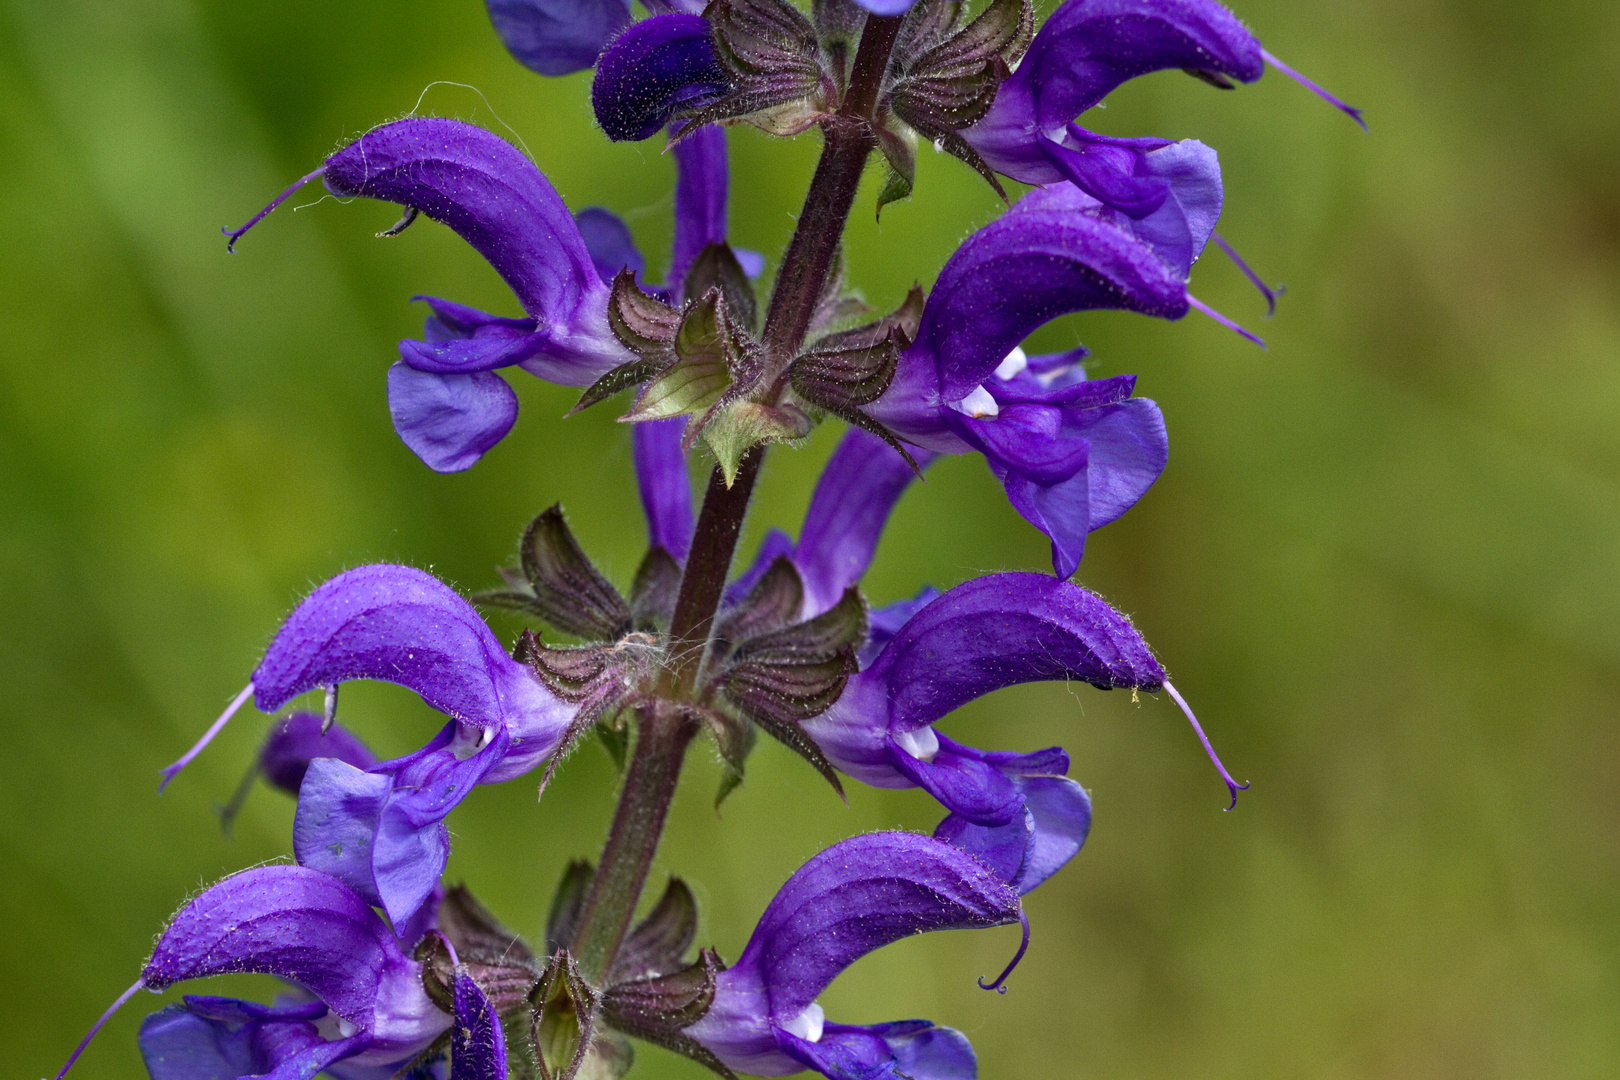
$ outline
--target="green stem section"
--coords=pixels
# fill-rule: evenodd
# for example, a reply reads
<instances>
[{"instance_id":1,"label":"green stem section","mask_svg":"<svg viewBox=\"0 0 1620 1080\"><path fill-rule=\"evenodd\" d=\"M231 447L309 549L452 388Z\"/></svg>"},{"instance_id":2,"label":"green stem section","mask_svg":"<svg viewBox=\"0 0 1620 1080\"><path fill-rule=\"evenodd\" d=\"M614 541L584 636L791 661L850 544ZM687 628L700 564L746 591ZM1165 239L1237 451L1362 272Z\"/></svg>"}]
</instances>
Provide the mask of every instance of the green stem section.
<instances>
[{"instance_id":1,"label":"green stem section","mask_svg":"<svg viewBox=\"0 0 1620 1080\"><path fill-rule=\"evenodd\" d=\"M719 467L712 471L671 621L657 701L639 710L636 743L610 830L571 944L585 981L602 988L631 923L654 858L687 749L700 727L682 703L694 701L705 655L764 453L762 444L745 452L733 483L728 486ZM824 146L794 234L784 255L766 317L764 343L770 376L780 381L804 340L837 252L867 159L877 143L870 127L901 18L868 16L840 112L823 120Z\"/></svg>"},{"instance_id":2,"label":"green stem section","mask_svg":"<svg viewBox=\"0 0 1620 1080\"><path fill-rule=\"evenodd\" d=\"M684 761L685 752L698 728L679 709L655 706L641 711L635 747L609 834L576 931L572 949L585 981L601 988L628 929L651 867Z\"/></svg>"}]
</instances>

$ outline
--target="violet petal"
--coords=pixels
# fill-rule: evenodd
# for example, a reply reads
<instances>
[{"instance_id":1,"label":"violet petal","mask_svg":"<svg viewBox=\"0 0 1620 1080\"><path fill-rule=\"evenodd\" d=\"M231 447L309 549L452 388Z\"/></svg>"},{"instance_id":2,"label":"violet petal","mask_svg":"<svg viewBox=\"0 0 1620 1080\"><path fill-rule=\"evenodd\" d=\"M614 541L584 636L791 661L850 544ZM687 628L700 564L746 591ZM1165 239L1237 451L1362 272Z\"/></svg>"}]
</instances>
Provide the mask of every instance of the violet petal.
<instances>
[{"instance_id":1,"label":"violet petal","mask_svg":"<svg viewBox=\"0 0 1620 1080\"><path fill-rule=\"evenodd\" d=\"M600 280L572 215L539 169L510 143L479 127L447 119L412 118L379 126L332 155L325 164L325 184L334 194L375 198L406 205L448 225L490 262L517 295L523 306L551 335L557 370L541 376L582 386L630 357L614 342L606 323L607 288Z\"/></svg>"},{"instance_id":2,"label":"violet petal","mask_svg":"<svg viewBox=\"0 0 1620 1080\"><path fill-rule=\"evenodd\" d=\"M451 1030L451 1080L507 1080L507 1058L505 1041L500 1020L492 1003L471 977L464 973L457 973L454 985L454 1002L456 1021Z\"/></svg>"},{"instance_id":3,"label":"violet petal","mask_svg":"<svg viewBox=\"0 0 1620 1080\"><path fill-rule=\"evenodd\" d=\"M806 617L814 616L836 605L846 589L860 581L870 563L891 511L917 475L896 452L879 438L854 427L848 431L829 460L814 490L793 556L805 586ZM926 468L937 455L920 448L912 453L919 466Z\"/></svg>"},{"instance_id":4,"label":"violet petal","mask_svg":"<svg viewBox=\"0 0 1620 1080\"><path fill-rule=\"evenodd\" d=\"M323 734L324 717L314 713L296 712L273 725L259 753L259 767L267 782L296 796L310 762L320 758L336 759L360 769L367 769L376 764L377 758L360 739L341 725L335 725Z\"/></svg>"},{"instance_id":5,"label":"violet petal","mask_svg":"<svg viewBox=\"0 0 1620 1080\"><path fill-rule=\"evenodd\" d=\"M447 473L467 470L510 431L518 413L517 395L500 375L492 371L444 375L421 372L401 361L390 366L387 379L389 411L396 431L407 447L435 472Z\"/></svg>"},{"instance_id":6,"label":"violet petal","mask_svg":"<svg viewBox=\"0 0 1620 1080\"><path fill-rule=\"evenodd\" d=\"M645 260L636 245L629 226L618 216L604 207L585 207L574 217L598 275L605 281L611 281L621 270L627 269L639 277L645 267Z\"/></svg>"},{"instance_id":7,"label":"violet petal","mask_svg":"<svg viewBox=\"0 0 1620 1080\"><path fill-rule=\"evenodd\" d=\"M487 10L494 28L513 57L530 69L547 76L561 76L592 67L603 48L631 21L630 0L486 0Z\"/></svg>"},{"instance_id":8,"label":"violet petal","mask_svg":"<svg viewBox=\"0 0 1620 1080\"><path fill-rule=\"evenodd\" d=\"M611 140L639 142L661 129L677 109L697 107L713 101L728 89L729 81L714 52L710 23L698 14L671 13L654 16L633 25L611 43L598 62L591 95L597 121Z\"/></svg>"},{"instance_id":9,"label":"violet petal","mask_svg":"<svg viewBox=\"0 0 1620 1080\"><path fill-rule=\"evenodd\" d=\"M683 416L633 424L633 452L640 495L648 526L649 546L662 546L678 562L684 563L690 546L695 524L691 483L681 442L686 421Z\"/></svg>"},{"instance_id":10,"label":"violet petal","mask_svg":"<svg viewBox=\"0 0 1620 1080\"><path fill-rule=\"evenodd\" d=\"M1031 199L1028 195L1015 208L968 238L950 258L927 300L917 341L902 359L902 366L932 363L938 374L936 406L959 401L977 389L1032 331L1062 313L1099 308L1128 310L1171 319L1181 318L1188 309L1184 280L1127 229L1051 197ZM897 391L893 385L868 411L885 421L884 406Z\"/></svg>"},{"instance_id":11,"label":"violet petal","mask_svg":"<svg viewBox=\"0 0 1620 1080\"><path fill-rule=\"evenodd\" d=\"M377 564L349 570L322 585L293 612L273 640L254 676L256 701L262 711L273 711L305 691L358 678L379 679L408 687L463 726L465 735L475 742L491 729L505 726L513 737L513 751L533 760L554 750L574 711L549 693L525 666L513 660L467 601L429 574L404 566Z\"/></svg>"},{"instance_id":12,"label":"violet petal","mask_svg":"<svg viewBox=\"0 0 1620 1080\"><path fill-rule=\"evenodd\" d=\"M677 170L674 200L674 235L669 287L678 300L682 298L686 274L707 244L727 243L728 192L729 176L727 154L727 139L724 128L708 123L684 138L673 147Z\"/></svg>"}]
</instances>

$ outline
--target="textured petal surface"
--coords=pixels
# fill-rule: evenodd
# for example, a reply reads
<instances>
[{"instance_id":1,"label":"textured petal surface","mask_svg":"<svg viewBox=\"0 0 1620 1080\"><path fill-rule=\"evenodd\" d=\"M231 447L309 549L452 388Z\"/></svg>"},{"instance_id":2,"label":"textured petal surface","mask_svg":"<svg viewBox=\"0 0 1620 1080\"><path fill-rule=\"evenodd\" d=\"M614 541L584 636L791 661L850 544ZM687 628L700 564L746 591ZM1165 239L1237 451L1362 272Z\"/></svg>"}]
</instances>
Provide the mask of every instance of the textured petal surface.
<instances>
[{"instance_id":1,"label":"textured petal surface","mask_svg":"<svg viewBox=\"0 0 1620 1080\"><path fill-rule=\"evenodd\" d=\"M949 259L927 300L917 342L902 356L901 366L937 371L935 406L959 401L978 388L1031 332L1062 313L1093 309L1118 309L1175 319L1188 311L1185 282L1130 231L1057 196L1025 197L1014 209L971 236ZM915 385L899 379L869 411L882 421L892 396L916 395Z\"/></svg>"},{"instance_id":2,"label":"textured petal surface","mask_svg":"<svg viewBox=\"0 0 1620 1080\"><path fill-rule=\"evenodd\" d=\"M728 88L728 80L714 53L709 22L697 14L672 13L653 16L630 27L613 42L599 60L591 94L597 121L610 139L636 141L650 137L663 127L677 109L695 107L713 101Z\"/></svg>"},{"instance_id":3,"label":"textured petal surface","mask_svg":"<svg viewBox=\"0 0 1620 1080\"><path fill-rule=\"evenodd\" d=\"M572 215L539 169L515 147L485 129L449 119L412 118L376 127L326 160L325 184L334 194L375 198L411 207L451 227L489 261L513 289L529 314L547 324L574 310L591 290L603 288Z\"/></svg>"},{"instance_id":4,"label":"textured petal surface","mask_svg":"<svg viewBox=\"0 0 1620 1080\"><path fill-rule=\"evenodd\" d=\"M162 933L142 975L151 989L160 989L177 982L221 973L250 972L274 974L309 990L368 1037L372 1053L398 1052L416 1045L419 1050L447 1027L449 1019L432 1006L421 986L419 966L404 956L386 924L356 892L330 876L305 867L271 866L252 869L225 879L185 905Z\"/></svg>"},{"instance_id":5,"label":"textured petal surface","mask_svg":"<svg viewBox=\"0 0 1620 1080\"><path fill-rule=\"evenodd\" d=\"M515 59L542 75L559 76L591 68L604 47L630 22L631 10L628 0L486 0L488 13L495 30Z\"/></svg>"},{"instance_id":6,"label":"textured petal surface","mask_svg":"<svg viewBox=\"0 0 1620 1080\"><path fill-rule=\"evenodd\" d=\"M506 727L516 750L530 757L553 751L574 710L549 694L526 667L513 661L467 601L433 576L410 567L379 563L350 570L323 584L295 610L274 638L253 678L260 710L273 711L302 692L364 677L397 683L417 692L432 706L460 723L475 743L491 728Z\"/></svg>"},{"instance_id":7,"label":"textured petal surface","mask_svg":"<svg viewBox=\"0 0 1620 1080\"><path fill-rule=\"evenodd\" d=\"M1106 689L1127 687L1155 691L1165 675L1131 622L1090 591L1040 574L1008 573L980 577L949 591L906 624L868 670L855 678L888 686L893 730L904 731L930 724L961 705L995 689L1032 681L1075 679Z\"/></svg>"},{"instance_id":8,"label":"textured petal surface","mask_svg":"<svg viewBox=\"0 0 1620 1080\"><path fill-rule=\"evenodd\" d=\"M495 1008L477 984L467 974L457 974L454 987L454 998L456 1019L451 1036L451 1080L508 1080L506 1047L501 1024Z\"/></svg>"},{"instance_id":9,"label":"textured petal surface","mask_svg":"<svg viewBox=\"0 0 1620 1080\"><path fill-rule=\"evenodd\" d=\"M1227 8L1210 0L1067 0L1054 11L1037 34L1012 81L1031 87L1038 101L1036 121L1043 131L1068 123L1127 80L1158 70L1191 69L1215 72L1246 83L1258 79L1265 70L1258 41Z\"/></svg>"}]
</instances>

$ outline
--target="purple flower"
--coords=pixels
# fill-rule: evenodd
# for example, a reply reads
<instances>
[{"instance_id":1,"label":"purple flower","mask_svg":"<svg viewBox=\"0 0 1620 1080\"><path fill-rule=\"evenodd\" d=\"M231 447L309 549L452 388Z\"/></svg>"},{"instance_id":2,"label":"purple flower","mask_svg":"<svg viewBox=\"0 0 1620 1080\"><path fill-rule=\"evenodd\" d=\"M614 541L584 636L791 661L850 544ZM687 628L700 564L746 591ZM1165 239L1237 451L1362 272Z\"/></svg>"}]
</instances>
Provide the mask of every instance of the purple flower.
<instances>
[{"instance_id":1,"label":"purple flower","mask_svg":"<svg viewBox=\"0 0 1620 1080\"><path fill-rule=\"evenodd\" d=\"M226 973L263 973L278 976L307 992L313 1000L269 1007L221 998L188 998L185 1007L165 1009L143 1024L141 1046L156 1080L202 1080L249 1073L275 1080L305 1080L339 1061L350 1069L372 1067L397 1072L451 1028L451 1017L432 1003L424 989L422 966L406 956L394 934L364 899L335 878L305 867L271 866L248 870L221 881L184 906L161 935L139 979L100 1020L63 1069L63 1074L104 1022L140 988L159 992L179 982Z\"/></svg>"},{"instance_id":2,"label":"purple flower","mask_svg":"<svg viewBox=\"0 0 1620 1080\"><path fill-rule=\"evenodd\" d=\"M976 1075L973 1049L960 1033L921 1020L868 1026L828 1023L815 999L847 966L876 949L916 933L938 930L992 927L1024 919L1019 897L984 863L949 844L916 834L885 832L846 839L814 857L790 878L767 908L737 963L719 975L713 1003L704 1018L683 1031L734 1070L766 1076L786 1075L808 1067L836 1080L870 1080L891 1075L921 1080L957 1080Z\"/></svg>"},{"instance_id":3,"label":"purple flower","mask_svg":"<svg viewBox=\"0 0 1620 1080\"><path fill-rule=\"evenodd\" d=\"M470 604L429 574L408 567L380 564L353 569L325 583L295 610L272 641L249 686L259 709L271 713L302 693L359 678L393 682L414 690L451 722L419 752L364 769L330 757L313 761L302 780L293 843L300 861L328 872L383 908L396 923L407 919L428 898L446 863L449 841L443 819L477 783L498 783L532 770L557 750L576 709L553 696L527 667L511 659ZM190 752L164 772L171 778L202 749L232 713L229 709Z\"/></svg>"},{"instance_id":4,"label":"purple flower","mask_svg":"<svg viewBox=\"0 0 1620 1080\"><path fill-rule=\"evenodd\" d=\"M455 120L412 118L379 126L343 148L231 236L232 243L303 183L319 175L333 194L381 199L405 206L406 216L392 234L421 212L450 226L492 264L516 294L527 316L520 318L497 317L448 301L423 297L432 309L423 340L401 342L401 359L388 374L390 410L400 436L431 468L445 472L466 469L508 432L517 414L516 396L495 370L518 365L540 378L566 385L584 386L629 357L611 333L606 316L608 288L599 277L576 222L548 181L527 157L491 132Z\"/></svg>"},{"instance_id":5,"label":"purple flower","mask_svg":"<svg viewBox=\"0 0 1620 1080\"><path fill-rule=\"evenodd\" d=\"M1073 584L1032 573L1003 573L970 580L923 607L893 637L872 662L849 680L839 700L825 713L801 725L838 769L870 785L893 788L921 787L952 812L936 834L979 853L1023 893L1043 882L1080 849L1090 827L1090 805L1084 790L1064 777L1069 758L1058 748L1022 755L990 752L959 744L937 733L931 726L964 704L994 690L1032 681L1082 681L1103 689L1166 690L1186 708L1131 622L1094 594ZM1186 713L1235 799L1239 789L1214 754L1189 709Z\"/></svg>"},{"instance_id":6,"label":"purple flower","mask_svg":"<svg viewBox=\"0 0 1620 1080\"><path fill-rule=\"evenodd\" d=\"M971 236L948 260L924 308L916 342L902 355L894 383L867 411L905 439L940 452L980 450L1003 483L1015 508L1051 538L1056 574L1068 578L1079 564L1087 533L1117 518L1143 494L1163 469L1169 451L1161 414L1151 401L1130 398L1133 376L1087 382L1076 363L1083 351L1029 361L1018 345L1048 319L1069 311L1111 308L1176 319L1189 310L1185 277L1110 211L1069 184L1031 192L1004 216Z\"/></svg>"},{"instance_id":7,"label":"purple flower","mask_svg":"<svg viewBox=\"0 0 1620 1080\"><path fill-rule=\"evenodd\" d=\"M334 723L329 726L323 716L307 712L296 712L273 724L255 760L228 803L217 809L223 828L228 834L256 779L262 776L268 783L296 797L310 763L317 758L335 758L363 770L377 765L377 758L360 739L343 727Z\"/></svg>"},{"instance_id":8,"label":"purple flower","mask_svg":"<svg viewBox=\"0 0 1620 1080\"><path fill-rule=\"evenodd\" d=\"M677 110L698 108L719 99L729 88L730 82L714 51L710 23L700 15L678 12L656 15L634 25L613 41L599 60L590 95L597 120L609 138L620 142L646 139L663 127Z\"/></svg>"},{"instance_id":9,"label":"purple flower","mask_svg":"<svg viewBox=\"0 0 1620 1080\"><path fill-rule=\"evenodd\" d=\"M1167 200L1179 199L1175 176L1156 152L1174 145L1198 147L1196 143L1174 144L1162 139L1119 139L1096 135L1071 122L1094 106L1125 81L1155 71L1180 68L1221 86L1257 81L1269 61L1360 121L1360 114L1275 60L1227 8L1210 0L1067 0L1045 22L1015 73L999 87L990 111L961 135L993 169L1026 183L1047 184L1069 179L1102 203L1138 219L1152 214Z\"/></svg>"}]
</instances>

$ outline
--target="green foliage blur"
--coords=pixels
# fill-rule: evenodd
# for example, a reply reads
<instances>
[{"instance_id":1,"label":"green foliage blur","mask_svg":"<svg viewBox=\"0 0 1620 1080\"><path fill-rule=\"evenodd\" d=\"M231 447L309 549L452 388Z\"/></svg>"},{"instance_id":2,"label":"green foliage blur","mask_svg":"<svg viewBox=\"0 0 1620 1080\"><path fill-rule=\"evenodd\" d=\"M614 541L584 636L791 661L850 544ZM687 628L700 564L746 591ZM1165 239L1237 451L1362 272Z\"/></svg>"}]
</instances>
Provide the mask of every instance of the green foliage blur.
<instances>
[{"instance_id":1,"label":"green foliage blur","mask_svg":"<svg viewBox=\"0 0 1620 1080\"><path fill-rule=\"evenodd\" d=\"M990 1077L1598 1077L1620 1075L1620 137L1612 109L1620 68L1620 6L1600 0L1243 0L1237 7L1273 52L1367 110L1370 136L1278 74L1229 94L1169 72L1126 86L1089 120L1104 133L1199 137L1221 151L1228 200L1220 231L1287 295L1273 322L1235 269L1213 252L1193 273L1195 294L1267 336L1265 353L1197 315L1171 325L1110 312L1059 320L1032 342L1045 351L1087 342L1101 374L1135 372L1169 419L1172 464L1135 511L1093 537L1078 579L1135 616L1248 791L1230 815L1218 779L1170 702L1058 685L1026 686L971 705L943 725L950 736L995 749L1065 745L1096 802L1096 828L1082 856L1029 900L1035 944L1004 997L974 988L1013 953L1016 929L915 938L858 963L822 1000L845 1023L925 1016L968 1033ZM238 224L348 137L408 111L463 117L522 140L573 207L600 203L628 217L657 271L669 240L671 164L656 142L610 146L592 127L585 76L545 81L508 59L477 0L0 0L0 679L7 737L0 809L6 1074L49 1076L101 1009L135 978L153 936L183 897L232 870L289 855L291 800L261 786L227 840L215 821L265 729L250 709L159 799L156 771L186 748L244 682L278 621L313 584L366 560L408 561L469 590L489 586L530 515L560 500L588 550L623 583L645 544L624 429L609 406L562 422L572 394L517 375L523 413L513 434L468 474L434 476L391 433L382 380L398 339L420 330L419 292L515 313L506 288L459 239L425 219L396 240L376 240L395 208L300 196L226 254L218 227ZM799 862L836 839L877 827L932 828L940 812L924 794L851 788L848 809L798 759L762 744L743 788L716 815L711 753L690 769L660 861L699 894L705 940L734 958L764 904ZM514 927L535 934L566 859L595 856L612 804L609 759L587 745L536 805L531 778L481 790L455 814L451 879L463 879ZM1014 515L978 458L945 461L905 497L866 584L878 603L989 570L1047 566L1045 541ZM853 282L880 308L932 278L957 241L998 212L994 194L950 157L924 155L915 196L872 220L873 190L858 204L846 249ZM816 136L785 142L733 134L733 241L778 256L814 163ZM344 720L387 756L417 747L437 728L433 713L396 687L346 690ZM801 451L774 450L743 552L771 525L794 528L837 423ZM141 996L114 1021L77 1067L81 1079L144 1077L133 1035L156 1000ZM636 1077L699 1078L696 1065L641 1047Z\"/></svg>"}]
</instances>

